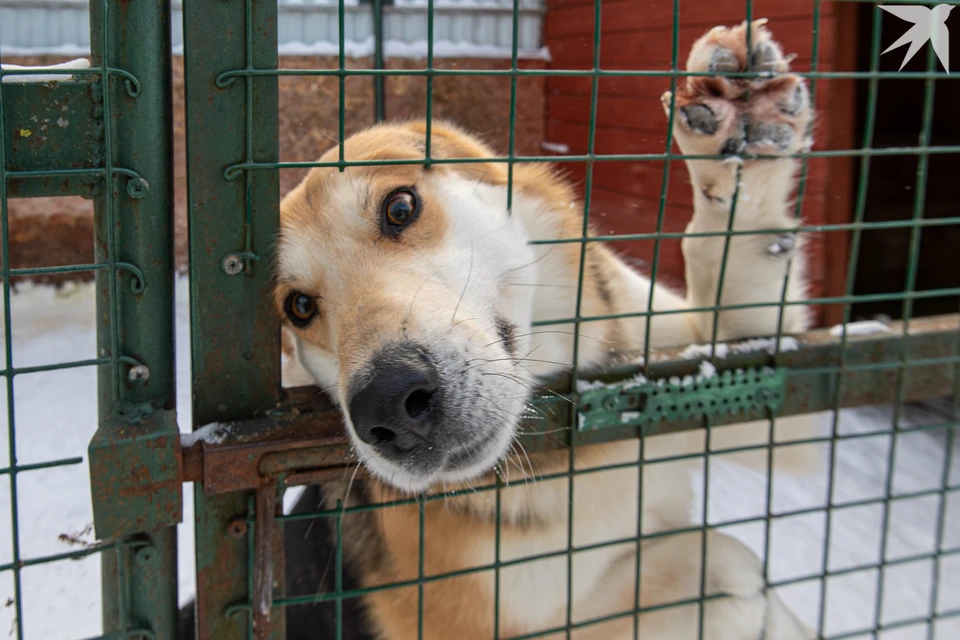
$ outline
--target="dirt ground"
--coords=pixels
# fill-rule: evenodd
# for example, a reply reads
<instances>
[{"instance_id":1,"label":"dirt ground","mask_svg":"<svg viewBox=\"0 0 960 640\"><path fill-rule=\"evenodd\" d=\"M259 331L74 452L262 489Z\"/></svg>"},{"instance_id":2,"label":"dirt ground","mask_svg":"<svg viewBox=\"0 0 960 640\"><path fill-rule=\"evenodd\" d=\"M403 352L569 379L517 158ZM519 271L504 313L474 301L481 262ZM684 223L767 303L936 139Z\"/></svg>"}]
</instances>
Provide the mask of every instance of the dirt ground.
<instances>
[{"instance_id":1,"label":"dirt ground","mask_svg":"<svg viewBox=\"0 0 960 640\"><path fill-rule=\"evenodd\" d=\"M19 268L93 263L93 203L80 197L59 198L11 199L9 205L11 267ZM337 77L282 76L279 81L280 160L285 161L313 161L336 142L338 133L339 83ZM483 136L500 154L507 151L509 138L511 82L510 77L435 77L433 84L433 117L451 120ZM186 269L188 256L186 185L185 130L183 58L175 57L173 73L173 96L174 106L176 262L179 270ZM540 78L520 78L517 84L515 145L518 155L540 155L544 128L544 80ZM423 76L392 76L385 78L385 106L387 119L409 119L425 116L427 84ZM346 136L374 123L374 89L371 77L348 77L345 83L344 110ZM298 56L281 58L281 69L336 68L336 57ZM509 67L509 61L478 59L437 59L437 68L491 69ZM93 278L92 271L31 277L33 281L50 282ZM5 62L25 65L48 64L63 61L61 56L4 58ZM289 191L306 173L302 170L280 171L281 195ZM424 68L423 60L404 59L388 62L390 68ZM361 58L348 61L348 68L370 68L371 60ZM524 67L543 64L529 61Z\"/></svg>"}]
</instances>

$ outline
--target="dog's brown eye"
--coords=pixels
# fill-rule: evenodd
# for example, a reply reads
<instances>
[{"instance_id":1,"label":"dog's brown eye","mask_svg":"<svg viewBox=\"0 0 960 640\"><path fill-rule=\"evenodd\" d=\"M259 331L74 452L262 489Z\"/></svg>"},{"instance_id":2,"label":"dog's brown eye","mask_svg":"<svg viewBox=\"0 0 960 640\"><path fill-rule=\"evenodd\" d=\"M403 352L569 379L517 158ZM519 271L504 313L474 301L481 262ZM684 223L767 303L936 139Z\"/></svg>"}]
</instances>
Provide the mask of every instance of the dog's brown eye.
<instances>
[{"instance_id":1,"label":"dog's brown eye","mask_svg":"<svg viewBox=\"0 0 960 640\"><path fill-rule=\"evenodd\" d=\"M302 328L308 325L317 313L318 309L315 299L300 292L293 292L287 297L285 305L285 310L289 318L294 325Z\"/></svg>"},{"instance_id":2,"label":"dog's brown eye","mask_svg":"<svg viewBox=\"0 0 960 640\"><path fill-rule=\"evenodd\" d=\"M419 213L420 204L416 194L412 189L398 189L390 194L384 201L382 223L383 231L392 236L396 236L400 231L416 219Z\"/></svg>"}]
</instances>

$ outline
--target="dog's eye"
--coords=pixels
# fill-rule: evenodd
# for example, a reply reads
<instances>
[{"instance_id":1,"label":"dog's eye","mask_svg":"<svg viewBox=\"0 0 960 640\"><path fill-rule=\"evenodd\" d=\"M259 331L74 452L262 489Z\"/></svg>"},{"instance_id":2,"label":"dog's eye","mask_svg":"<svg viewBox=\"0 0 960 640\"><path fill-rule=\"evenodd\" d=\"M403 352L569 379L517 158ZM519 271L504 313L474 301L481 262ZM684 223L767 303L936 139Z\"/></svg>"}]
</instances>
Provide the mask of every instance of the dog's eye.
<instances>
[{"instance_id":1,"label":"dog's eye","mask_svg":"<svg viewBox=\"0 0 960 640\"><path fill-rule=\"evenodd\" d=\"M385 199L383 207L382 226L385 233L395 237L403 229L415 220L419 213L420 204L416 194L412 189L405 188L394 191Z\"/></svg>"},{"instance_id":2,"label":"dog's eye","mask_svg":"<svg viewBox=\"0 0 960 640\"><path fill-rule=\"evenodd\" d=\"M285 311L292 323L296 326L302 328L308 325L317 313L318 309L315 299L300 292L293 292L286 298L285 307Z\"/></svg>"}]
</instances>

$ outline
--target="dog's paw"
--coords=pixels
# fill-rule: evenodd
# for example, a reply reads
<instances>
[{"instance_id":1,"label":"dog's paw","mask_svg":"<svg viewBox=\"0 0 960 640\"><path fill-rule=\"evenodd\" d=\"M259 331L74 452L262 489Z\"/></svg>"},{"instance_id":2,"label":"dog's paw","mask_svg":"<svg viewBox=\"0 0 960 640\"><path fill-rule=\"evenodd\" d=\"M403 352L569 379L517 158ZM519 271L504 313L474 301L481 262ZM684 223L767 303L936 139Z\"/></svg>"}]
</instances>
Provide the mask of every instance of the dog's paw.
<instances>
[{"instance_id":1,"label":"dog's paw","mask_svg":"<svg viewBox=\"0 0 960 640\"><path fill-rule=\"evenodd\" d=\"M703 549L701 533L685 533L658 538L643 549L642 563L641 606L658 608L641 619L641 637L670 638L701 638L705 640L736 640L751 639L786 640L812 640L817 636L765 585L762 562L745 544L727 535L708 529L706 549L707 564L704 571L701 562ZM704 597L702 624L694 606L669 604L694 601L701 597L701 590Z\"/></svg>"},{"instance_id":2,"label":"dog's paw","mask_svg":"<svg viewBox=\"0 0 960 640\"><path fill-rule=\"evenodd\" d=\"M784 55L780 46L765 27L766 18L732 28L715 27L694 43L687 61L687 71L699 73L729 73L736 72L759 73L759 77L690 76L679 86L675 100L669 91L660 98L667 116L673 101L675 110L674 135L682 151L688 155L785 155L809 150L811 143L808 130L812 112L809 92L803 78L789 73L790 57Z\"/></svg>"}]
</instances>

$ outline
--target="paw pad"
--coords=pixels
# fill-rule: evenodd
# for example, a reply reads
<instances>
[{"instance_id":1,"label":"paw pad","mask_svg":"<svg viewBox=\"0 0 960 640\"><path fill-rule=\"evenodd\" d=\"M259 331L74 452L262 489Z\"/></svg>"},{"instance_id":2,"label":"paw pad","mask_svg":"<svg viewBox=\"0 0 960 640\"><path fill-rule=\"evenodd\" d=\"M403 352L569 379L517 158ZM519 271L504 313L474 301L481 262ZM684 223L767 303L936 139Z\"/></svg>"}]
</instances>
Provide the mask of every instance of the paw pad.
<instances>
[{"instance_id":1,"label":"paw pad","mask_svg":"<svg viewBox=\"0 0 960 640\"><path fill-rule=\"evenodd\" d=\"M796 233L790 233L788 234L780 234L772 244L768 246L767 251L769 255L778 257L786 255L792 252L796 246Z\"/></svg>"},{"instance_id":2,"label":"paw pad","mask_svg":"<svg viewBox=\"0 0 960 640\"><path fill-rule=\"evenodd\" d=\"M712 135L716 133L719 123L712 109L705 105L701 104L693 104L681 108L680 111L685 123L690 129L699 134Z\"/></svg>"},{"instance_id":3,"label":"paw pad","mask_svg":"<svg viewBox=\"0 0 960 640\"><path fill-rule=\"evenodd\" d=\"M810 95L803 78L789 73L789 59L765 27L766 19L730 28L716 26L699 39L692 48L687 63L688 71L722 74L750 70L759 73L759 77L746 78L689 76L676 94L676 140L685 154L722 156L788 154L804 150L809 144L807 132L811 114ZM671 105L667 99L672 96L668 91L663 98L665 111L669 114Z\"/></svg>"},{"instance_id":4,"label":"paw pad","mask_svg":"<svg viewBox=\"0 0 960 640\"><path fill-rule=\"evenodd\" d=\"M787 150L793 141L794 135L792 126L786 123L780 122L769 122L758 121L754 122L750 122L747 131L747 144L759 147L773 147L779 150Z\"/></svg>"},{"instance_id":5,"label":"paw pad","mask_svg":"<svg viewBox=\"0 0 960 640\"><path fill-rule=\"evenodd\" d=\"M774 72L778 71L783 60L780 50L776 45L767 40L760 40L756 45L750 57L750 65L752 70L758 72Z\"/></svg>"},{"instance_id":6,"label":"paw pad","mask_svg":"<svg viewBox=\"0 0 960 640\"><path fill-rule=\"evenodd\" d=\"M732 50L722 47L715 47L711 54L708 65L708 71L717 73L730 72L737 72L740 68L740 62L736 54Z\"/></svg>"}]
</instances>

